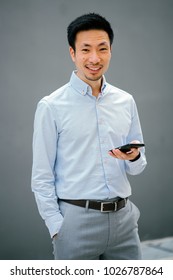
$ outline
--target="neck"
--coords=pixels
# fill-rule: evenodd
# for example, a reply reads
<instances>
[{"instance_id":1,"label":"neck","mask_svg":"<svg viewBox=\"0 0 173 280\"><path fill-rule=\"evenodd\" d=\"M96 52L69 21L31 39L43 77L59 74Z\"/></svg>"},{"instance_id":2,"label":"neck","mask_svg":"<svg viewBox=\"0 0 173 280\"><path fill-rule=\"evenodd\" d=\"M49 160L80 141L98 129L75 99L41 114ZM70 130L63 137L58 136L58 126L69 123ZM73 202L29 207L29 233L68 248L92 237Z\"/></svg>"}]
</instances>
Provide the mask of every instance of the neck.
<instances>
[{"instance_id":1,"label":"neck","mask_svg":"<svg viewBox=\"0 0 173 280\"><path fill-rule=\"evenodd\" d=\"M82 80L90 86L92 90L92 95L96 97L98 97L99 93L101 92L102 80L103 80L101 76L98 80L93 80L89 79L86 77L84 78L80 76L78 72L76 72L76 75Z\"/></svg>"},{"instance_id":2,"label":"neck","mask_svg":"<svg viewBox=\"0 0 173 280\"><path fill-rule=\"evenodd\" d=\"M98 96L101 91L102 82L102 78L101 78L97 81L89 81L88 85L89 84L91 86L92 90L92 95L96 97L98 97Z\"/></svg>"},{"instance_id":3,"label":"neck","mask_svg":"<svg viewBox=\"0 0 173 280\"><path fill-rule=\"evenodd\" d=\"M101 90L101 87L97 88L99 87L95 88L91 87L92 89L92 95L96 97L98 97L99 94Z\"/></svg>"}]
</instances>

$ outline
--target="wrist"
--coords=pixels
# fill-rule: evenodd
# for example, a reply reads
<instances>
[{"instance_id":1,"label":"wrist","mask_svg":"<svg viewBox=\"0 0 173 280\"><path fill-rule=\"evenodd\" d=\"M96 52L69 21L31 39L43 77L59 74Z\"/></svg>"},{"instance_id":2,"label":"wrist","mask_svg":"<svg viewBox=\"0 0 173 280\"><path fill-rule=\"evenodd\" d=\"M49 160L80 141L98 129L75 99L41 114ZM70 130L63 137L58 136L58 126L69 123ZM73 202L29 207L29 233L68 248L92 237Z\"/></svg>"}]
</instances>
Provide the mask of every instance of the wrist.
<instances>
[{"instance_id":1,"label":"wrist","mask_svg":"<svg viewBox=\"0 0 173 280\"><path fill-rule=\"evenodd\" d=\"M139 159L141 155L140 152L139 153L134 159L130 160L130 162L133 162Z\"/></svg>"}]
</instances>

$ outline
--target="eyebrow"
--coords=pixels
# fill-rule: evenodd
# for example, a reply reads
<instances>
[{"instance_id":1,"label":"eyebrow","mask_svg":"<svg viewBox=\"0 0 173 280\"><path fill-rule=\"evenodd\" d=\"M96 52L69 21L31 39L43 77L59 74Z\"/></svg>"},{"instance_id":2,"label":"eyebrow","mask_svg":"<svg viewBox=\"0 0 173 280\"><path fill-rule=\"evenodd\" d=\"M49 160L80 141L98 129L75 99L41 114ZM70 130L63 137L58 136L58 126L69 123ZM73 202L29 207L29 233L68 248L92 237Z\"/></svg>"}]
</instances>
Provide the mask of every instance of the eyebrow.
<instances>
[{"instance_id":1,"label":"eyebrow","mask_svg":"<svg viewBox=\"0 0 173 280\"><path fill-rule=\"evenodd\" d=\"M103 46L108 46L108 43L104 41L105 42L101 42L98 46L98 47ZM91 47L91 45L87 43L83 43L82 46L83 47Z\"/></svg>"}]
</instances>

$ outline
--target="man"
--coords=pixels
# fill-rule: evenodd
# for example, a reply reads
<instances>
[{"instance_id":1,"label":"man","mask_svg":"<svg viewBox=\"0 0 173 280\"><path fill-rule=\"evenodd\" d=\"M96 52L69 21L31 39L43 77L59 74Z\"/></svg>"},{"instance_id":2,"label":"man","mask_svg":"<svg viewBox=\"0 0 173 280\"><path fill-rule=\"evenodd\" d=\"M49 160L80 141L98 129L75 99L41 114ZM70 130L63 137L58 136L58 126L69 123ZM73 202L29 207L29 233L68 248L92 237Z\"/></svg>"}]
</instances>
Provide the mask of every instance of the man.
<instances>
[{"instance_id":1,"label":"man","mask_svg":"<svg viewBox=\"0 0 173 280\"><path fill-rule=\"evenodd\" d=\"M92 13L76 18L68 27L68 38L70 55L77 69L72 74L69 82L65 85L40 101L36 111L34 126L33 152L32 188L34 192L39 211L46 224L53 239L54 255L56 259L141 259L140 241L138 234L138 226L139 210L128 198L131 194L131 188L126 173L134 175L141 173L146 165L146 161L143 147L141 150L134 148L128 153L124 153L114 147L131 142L143 142L142 134L136 106L133 97L129 94L107 83L104 74L108 69L111 56L111 48L113 40L113 32L109 22L99 14Z\"/></svg>"}]
</instances>

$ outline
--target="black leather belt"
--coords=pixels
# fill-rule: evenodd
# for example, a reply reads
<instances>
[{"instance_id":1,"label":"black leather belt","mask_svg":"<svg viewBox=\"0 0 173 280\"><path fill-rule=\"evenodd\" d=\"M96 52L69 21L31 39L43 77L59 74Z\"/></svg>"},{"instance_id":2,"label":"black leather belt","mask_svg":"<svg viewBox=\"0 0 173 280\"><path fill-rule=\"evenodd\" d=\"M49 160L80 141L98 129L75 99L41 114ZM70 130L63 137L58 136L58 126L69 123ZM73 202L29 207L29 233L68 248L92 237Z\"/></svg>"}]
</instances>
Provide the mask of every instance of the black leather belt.
<instances>
[{"instance_id":1,"label":"black leather belt","mask_svg":"<svg viewBox=\"0 0 173 280\"><path fill-rule=\"evenodd\" d=\"M71 204L81 207L85 207L101 211L102 212L115 212L121 209L126 206L126 205L128 198L120 198L114 201L102 201L84 200L74 200L60 199L60 200L68 203Z\"/></svg>"}]
</instances>

